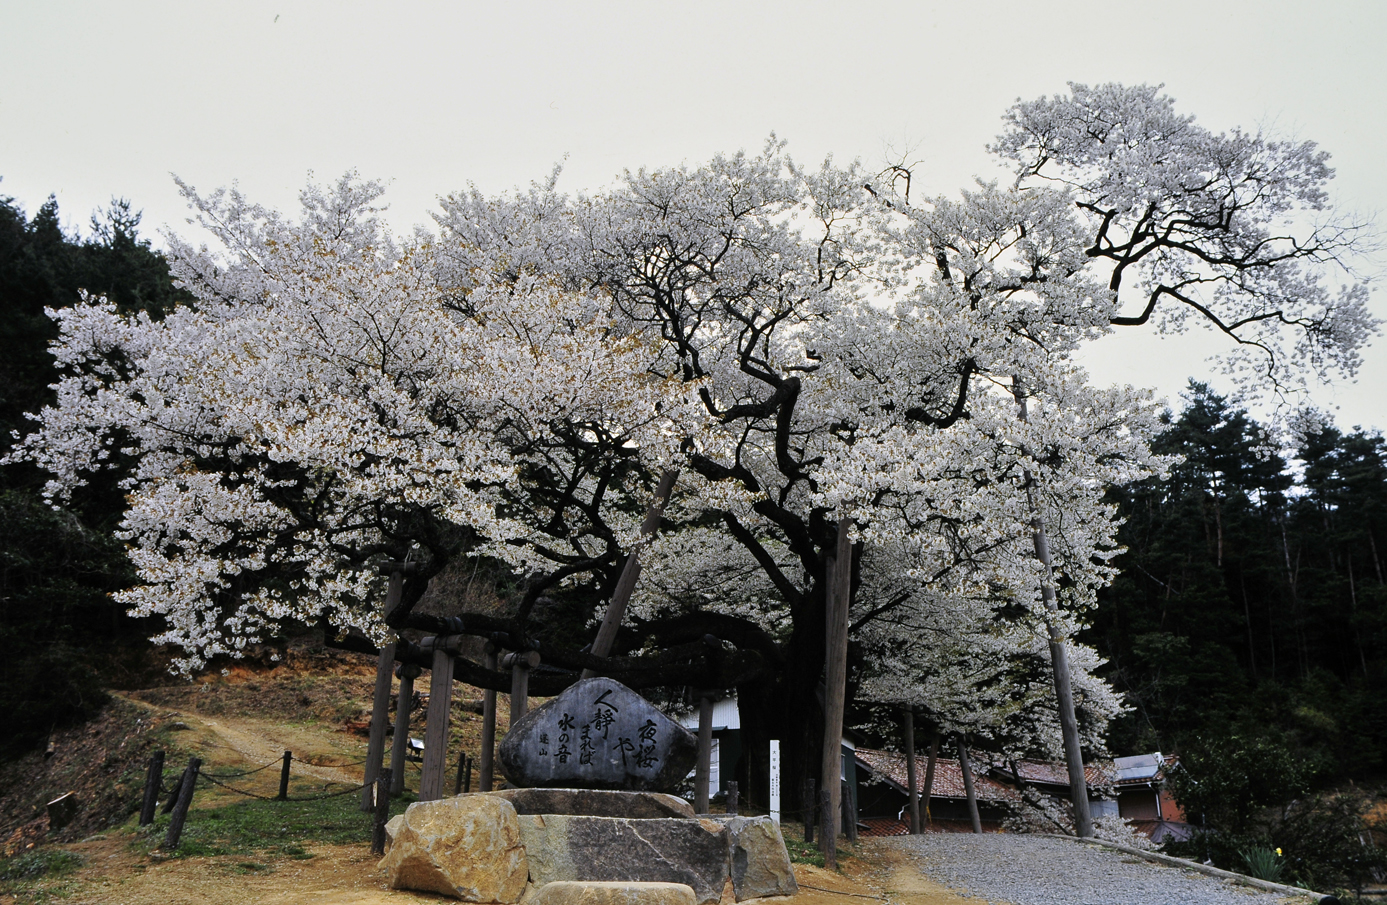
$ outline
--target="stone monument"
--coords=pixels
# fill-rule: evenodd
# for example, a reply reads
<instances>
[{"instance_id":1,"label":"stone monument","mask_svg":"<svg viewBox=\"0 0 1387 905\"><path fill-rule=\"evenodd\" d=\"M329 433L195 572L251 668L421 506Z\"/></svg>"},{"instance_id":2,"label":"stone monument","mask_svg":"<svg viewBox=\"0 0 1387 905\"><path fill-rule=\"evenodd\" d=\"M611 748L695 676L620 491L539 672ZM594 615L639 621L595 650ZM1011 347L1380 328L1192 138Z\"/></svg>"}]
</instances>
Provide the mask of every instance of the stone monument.
<instances>
[{"instance_id":1,"label":"stone monument","mask_svg":"<svg viewBox=\"0 0 1387 905\"><path fill-rule=\"evenodd\" d=\"M515 786L644 791L671 791L687 775L697 757L697 737L627 687L612 679L593 678L579 681L542 706L531 711L511 726L500 748L500 766L507 779Z\"/></svg>"},{"instance_id":2,"label":"stone monument","mask_svg":"<svg viewBox=\"0 0 1387 905\"><path fill-rule=\"evenodd\" d=\"M469 902L517 905L530 889L529 905L717 905L728 883L735 901L794 894L798 889L779 828L769 817L743 818L695 814L686 801L668 794L690 770L697 753L696 737L627 687L609 678L583 679L512 725L500 749L500 766L515 788L412 804L387 827L391 848L380 866L390 872L390 886L441 893Z\"/></svg>"}]
</instances>

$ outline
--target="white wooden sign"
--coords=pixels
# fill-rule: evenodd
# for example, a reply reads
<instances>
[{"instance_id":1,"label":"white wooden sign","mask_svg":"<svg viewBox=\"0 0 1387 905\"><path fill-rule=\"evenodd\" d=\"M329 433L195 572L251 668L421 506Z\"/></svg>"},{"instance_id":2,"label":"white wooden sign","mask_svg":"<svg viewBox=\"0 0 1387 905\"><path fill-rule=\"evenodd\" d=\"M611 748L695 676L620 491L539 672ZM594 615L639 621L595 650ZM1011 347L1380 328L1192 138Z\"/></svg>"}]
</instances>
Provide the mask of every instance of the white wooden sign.
<instances>
[{"instance_id":1,"label":"white wooden sign","mask_svg":"<svg viewBox=\"0 0 1387 905\"><path fill-rule=\"evenodd\" d=\"M769 772L770 800L770 817L779 825L781 818L781 773L780 744L778 740L771 740L769 744L770 766Z\"/></svg>"}]
</instances>

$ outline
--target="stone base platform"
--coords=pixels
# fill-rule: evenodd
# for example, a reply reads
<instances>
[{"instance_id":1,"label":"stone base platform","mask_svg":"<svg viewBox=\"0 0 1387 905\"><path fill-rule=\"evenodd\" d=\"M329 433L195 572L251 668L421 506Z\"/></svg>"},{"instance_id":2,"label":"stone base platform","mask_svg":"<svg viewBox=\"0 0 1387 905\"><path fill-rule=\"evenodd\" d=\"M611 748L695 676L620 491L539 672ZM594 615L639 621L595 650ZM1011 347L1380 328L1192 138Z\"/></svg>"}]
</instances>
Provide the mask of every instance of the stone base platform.
<instances>
[{"instance_id":1,"label":"stone base platform","mask_svg":"<svg viewBox=\"0 0 1387 905\"><path fill-rule=\"evenodd\" d=\"M692 888L684 884L652 882L591 882L557 881L543 885L527 900L526 905L695 905L696 901Z\"/></svg>"},{"instance_id":2,"label":"stone base platform","mask_svg":"<svg viewBox=\"0 0 1387 905\"><path fill-rule=\"evenodd\" d=\"M614 890L676 887L689 890L692 902L587 899L547 903L551 905L716 905L729 878L737 902L769 896L793 895L798 890L780 829L769 817L683 816L691 813L682 799L653 793L534 789L471 794L438 801L414 803L386 827L391 847L380 867L389 870L391 887L441 892L468 902L514 905L525 895L525 905L536 905L536 895L581 895L571 884L587 889L583 897L627 895ZM549 808L599 811L599 815L535 812Z\"/></svg>"}]
</instances>

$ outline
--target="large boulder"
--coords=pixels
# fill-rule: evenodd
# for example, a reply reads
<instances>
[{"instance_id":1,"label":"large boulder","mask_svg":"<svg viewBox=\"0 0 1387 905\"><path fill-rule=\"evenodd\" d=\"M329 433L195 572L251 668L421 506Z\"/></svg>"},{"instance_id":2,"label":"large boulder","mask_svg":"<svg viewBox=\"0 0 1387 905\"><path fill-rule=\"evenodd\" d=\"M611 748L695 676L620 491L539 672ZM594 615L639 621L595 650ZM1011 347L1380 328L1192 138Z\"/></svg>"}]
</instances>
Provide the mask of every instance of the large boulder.
<instances>
[{"instance_id":1,"label":"large boulder","mask_svg":"<svg viewBox=\"0 0 1387 905\"><path fill-rule=\"evenodd\" d=\"M727 828L730 836L730 871L736 901L778 895L795 895L798 889L789 857L779 826L769 816L724 818L723 822Z\"/></svg>"},{"instance_id":2,"label":"large boulder","mask_svg":"<svg viewBox=\"0 0 1387 905\"><path fill-rule=\"evenodd\" d=\"M558 881L647 881L685 884L692 888L698 903L718 903L729 874L729 832L720 822L708 819L633 819L548 815L526 815L518 818L532 881L537 885Z\"/></svg>"},{"instance_id":3,"label":"large boulder","mask_svg":"<svg viewBox=\"0 0 1387 905\"><path fill-rule=\"evenodd\" d=\"M697 905L691 887L682 884L647 882L585 882L559 881L545 884L527 901L527 905Z\"/></svg>"},{"instance_id":4,"label":"large boulder","mask_svg":"<svg viewBox=\"0 0 1387 905\"><path fill-rule=\"evenodd\" d=\"M510 727L498 753L502 771L514 786L529 787L671 791L692 769L697 753L696 737L623 684L604 677L579 681L542 706L532 710Z\"/></svg>"},{"instance_id":5,"label":"large boulder","mask_svg":"<svg viewBox=\"0 0 1387 905\"><path fill-rule=\"evenodd\" d=\"M515 809L509 802L492 796L472 795L411 804L396 827L392 844L379 866L388 871L390 887L437 893L470 902L509 905L518 902L526 886L529 869Z\"/></svg>"},{"instance_id":6,"label":"large boulder","mask_svg":"<svg viewBox=\"0 0 1387 905\"><path fill-rule=\"evenodd\" d=\"M620 817L634 819L692 818L696 815L691 805L684 798L657 792L545 788L515 788L486 793L510 801L519 815L546 814L581 816Z\"/></svg>"}]
</instances>

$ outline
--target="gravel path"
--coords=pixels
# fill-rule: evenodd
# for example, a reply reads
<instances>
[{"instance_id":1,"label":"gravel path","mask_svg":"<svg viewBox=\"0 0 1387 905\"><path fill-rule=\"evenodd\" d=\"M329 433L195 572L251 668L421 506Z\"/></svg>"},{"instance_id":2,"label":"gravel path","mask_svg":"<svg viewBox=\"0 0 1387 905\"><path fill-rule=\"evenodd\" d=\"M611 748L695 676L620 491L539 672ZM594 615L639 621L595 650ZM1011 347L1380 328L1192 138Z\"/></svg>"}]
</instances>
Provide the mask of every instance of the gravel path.
<instances>
[{"instance_id":1,"label":"gravel path","mask_svg":"<svg viewBox=\"0 0 1387 905\"><path fill-rule=\"evenodd\" d=\"M931 879L977 899L1017 905L1170 905L1187 902L1202 905L1274 905L1285 902L1305 903L1308 899L1290 899L1244 887L1207 875L1147 861L1128 854L1060 839L1010 834L979 835L944 833L882 839L882 843L908 852L918 868Z\"/></svg>"}]
</instances>

